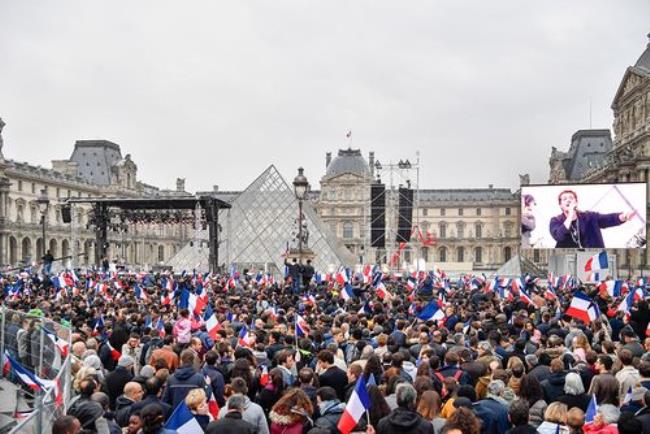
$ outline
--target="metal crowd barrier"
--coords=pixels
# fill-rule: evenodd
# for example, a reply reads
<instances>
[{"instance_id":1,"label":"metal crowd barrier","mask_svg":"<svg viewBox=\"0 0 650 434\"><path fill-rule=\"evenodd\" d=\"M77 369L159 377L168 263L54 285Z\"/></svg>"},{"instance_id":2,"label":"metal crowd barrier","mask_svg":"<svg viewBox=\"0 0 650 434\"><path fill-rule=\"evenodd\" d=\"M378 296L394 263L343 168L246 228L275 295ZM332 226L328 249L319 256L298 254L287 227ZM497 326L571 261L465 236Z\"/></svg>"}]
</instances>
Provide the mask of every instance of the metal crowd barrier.
<instances>
[{"instance_id":1,"label":"metal crowd barrier","mask_svg":"<svg viewBox=\"0 0 650 434\"><path fill-rule=\"evenodd\" d=\"M0 312L0 367L4 367L8 360L5 353L22 366L42 380L48 380L48 387L44 390L35 392L28 387L17 377L13 369L8 372L1 368L0 373L3 388L14 389L10 392L2 391L0 402L3 411L0 423L0 433L38 434L51 432L53 421L65 413L70 402L72 386L71 367L71 332L70 328L41 316L38 311L23 312L9 309L2 305ZM46 330L53 333L68 344L68 355L63 357ZM57 403L56 390L60 391L61 397Z\"/></svg>"}]
</instances>

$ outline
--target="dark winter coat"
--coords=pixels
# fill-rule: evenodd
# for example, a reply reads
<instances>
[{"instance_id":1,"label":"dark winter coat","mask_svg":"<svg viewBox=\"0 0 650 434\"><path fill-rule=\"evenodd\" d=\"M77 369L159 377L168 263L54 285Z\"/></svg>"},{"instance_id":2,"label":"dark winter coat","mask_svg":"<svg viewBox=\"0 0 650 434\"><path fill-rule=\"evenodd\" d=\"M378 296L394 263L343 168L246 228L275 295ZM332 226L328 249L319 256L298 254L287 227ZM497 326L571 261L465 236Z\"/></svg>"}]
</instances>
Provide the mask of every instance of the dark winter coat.
<instances>
[{"instance_id":1,"label":"dark winter coat","mask_svg":"<svg viewBox=\"0 0 650 434\"><path fill-rule=\"evenodd\" d=\"M319 383L321 387L327 386L331 387L335 390L337 394L337 398L342 401L345 399L345 389L348 383L348 380L346 372L335 366L329 368L319 376Z\"/></svg>"},{"instance_id":2,"label":"dark winter coat","mask_svg":"<svg viewBox=\"0 0 650 434\"><path fill-rule=\"evenodd\" d=\"M484 434L498 434L505 433L510 427L510 423L508 417L508 410L505 405L491 398L486 398L475 403L473 408L474 412L482 422L482 428L481 432Z\"/></svg>"},{"instance_id":3,"label":"dark winter coat","mask_svg":"<svg viewBox=\"0 0 650 434\"><path fill-rule=\"evenodd\" d=\"M110 409L115 410L116 401L119 396L123 394L124 386L133 379L132 373L126 368L118 366L114 371L107 374L105 378L105 385L104 387L110 401Z\"/></svg>"},{"instance_id":4,"label":"dark winter coat","mask_svg":"<svg viewBox=\"0 0 650 434\"><path fill-rule=\"evenodd\" d=\"M556 401L558 397L564 394L564 387L566 374L564 371L559 373L552 373L549 378L545 380L541 383L541 387L544 395L544 399L547 403L551 402Z\"/></svg>"},{"instance_id":5,"label":"dark winter coat","mask_svg":"<svg viewBox=\"0 0 650 434\"><path fill-rule=\"evenodd\" d=\"M314 421L314 427L324 429L330 431L331 434L338 434L338 430L337 426L340 418L343 413L346 405L337 400L333 400L331 401L327 401L324 406L321 415Z\"/></svg>"},{"instance_id":6,"label":"dark winter coat","mask_svg":"<svg viewBox=\"0 0 650 434\"><path fill-rule=\"evenodd\" d=\"M404 408L397 408L380 420L376 430L378 434L400 434L404 433L423 434L434 434L433 425L414 411Z\"/></svg>"},{"instance_id":7,"label":"dark winter coat","mask_svg":"<svg viewBox=\"0 0 650 434\"><path fill-rule=\"evenodd\" d=\"M204 376L194 370L193 366L189 365L190 366L183 366L176 370L173 375L169 377L162 401L171 405L172 409L176 408L177 405L185 399L190 390L197 388L207 389Z\"/></svg>"},{"instance_id":8,"label":"dark winter coat","mask_svg":"<svg viewBox=\"0 0 650 434\"><path fill-rule=\"evenodd\" d=\"M243 420L241 412L228 412L224 418L209 423L205 430L205 434L257 434L254 426L248 422Z\"/></svg>"}]
</instances>

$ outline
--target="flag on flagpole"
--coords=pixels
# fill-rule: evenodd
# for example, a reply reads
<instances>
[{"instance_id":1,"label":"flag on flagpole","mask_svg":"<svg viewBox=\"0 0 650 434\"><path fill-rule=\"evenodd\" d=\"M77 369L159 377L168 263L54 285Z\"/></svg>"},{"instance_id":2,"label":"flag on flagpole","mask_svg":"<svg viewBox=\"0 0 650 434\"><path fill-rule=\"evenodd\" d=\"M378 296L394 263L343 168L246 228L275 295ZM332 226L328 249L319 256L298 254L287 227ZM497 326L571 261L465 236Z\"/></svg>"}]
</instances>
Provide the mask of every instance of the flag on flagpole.
<instances>
[{"instance_id":1,"label":"flag on flagpole","mask_svg":"<svg viewBox=\"0 0 650 434\"><path fill-rule=\"evenodd\" d=\"M585 414L585 426L593 424L596 415L598 411L598 405L596 401L595 394L593 394L590 402L588 406L587 410Z\"/></svg>"},{"instance_id":2,"label":"flag on flagpole","mask_svg":"<svg viewBox=\"0 0 650 434\"><path fill-rule=\"evenodd\" d=\"M608 269L608 259L606 250L592 256L586 261L585 268L585 272L591 272L597 270L604 270Z\"/></svg>"},{"instance_id":3,"label":"flag on flagpole","mask_svg":"<svg viewBox=\"0 0 650 434\"><path fill-rule=\"evenodd\" d=\"M165 425L165 429L174 430L179 434L193 434L203 432L203 430L200 425L191 412L189 408L184 401L181 401L172 414Z\"/></svg>"},{"instance_id":4,"label":"flag on flagpole","mask_svg":"<svg viewBox=\"0 0 650 434\"><path fill-rule=\"evenodd\" d=\"M600 316L600 312L597 305L585 294L581 292L576 292L573 296L571 303L565 314L581 320L586 324L588 324Z\"/></svg>"},{"instance_id":5,"label":"flag on flagpole","mask_svg":"<svg viewBox=\"0 0 650 434\"><path fill-rule=\"evenodd\" d=\"M432 300L427 304L421 312L417 314L417 318L426 321L432 320L434 321L444 319L445 315L444 311L439 307L437 300Z\"/></svg>"},{"instance_id":6,"label":"flag on flagpole","mask_svg":"<svg viewBox=\"0 0 650 434\"><path fill-rule=\"evenodd\" d=\"M361 375L357 382L354 390L349 400L341 417L338 422L337 427L342 434L348 434L353 431L355 427L365 412L369 409L371 404L366 385L365 377Z\"/></svg>"}]
</instances>

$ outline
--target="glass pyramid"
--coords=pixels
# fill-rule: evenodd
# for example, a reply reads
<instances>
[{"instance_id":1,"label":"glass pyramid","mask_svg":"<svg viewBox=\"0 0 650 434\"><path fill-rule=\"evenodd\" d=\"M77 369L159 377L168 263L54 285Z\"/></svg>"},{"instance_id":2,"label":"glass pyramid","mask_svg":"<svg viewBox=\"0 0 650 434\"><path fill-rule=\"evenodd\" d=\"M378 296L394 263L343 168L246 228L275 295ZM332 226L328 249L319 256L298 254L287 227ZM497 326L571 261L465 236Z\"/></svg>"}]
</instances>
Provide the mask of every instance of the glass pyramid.
<instances>
[{"instance_id":1,"label":"glass pyramid","mask_svg":"<svg viewBox=\"0 0 650 434\"><path fill-rule=\"evenodd\" d=\"M232 208L228 210L221 210L219 214L219 222L222 228L220 236L219 263L227 268L233 263L240 272L245 268L252 268L277 274L282 274L284 269L284 254L288 247L296 247L294 240L297 229L298 203L292 188L282 177L275 166L271 165L241 193L230 203ZM355 259L346 248L338 243L337 239L319 219L310 203L306 200L303 204L303 212L309 233L308 246L316 255L312 263L316 269L322 271L331 271L342 265L352 265ZM188 270L208 271L208 262L207 231L199 230L195 235L195 240L182 248L169 262L175 271Z\"/></svg>"}]
</instances>

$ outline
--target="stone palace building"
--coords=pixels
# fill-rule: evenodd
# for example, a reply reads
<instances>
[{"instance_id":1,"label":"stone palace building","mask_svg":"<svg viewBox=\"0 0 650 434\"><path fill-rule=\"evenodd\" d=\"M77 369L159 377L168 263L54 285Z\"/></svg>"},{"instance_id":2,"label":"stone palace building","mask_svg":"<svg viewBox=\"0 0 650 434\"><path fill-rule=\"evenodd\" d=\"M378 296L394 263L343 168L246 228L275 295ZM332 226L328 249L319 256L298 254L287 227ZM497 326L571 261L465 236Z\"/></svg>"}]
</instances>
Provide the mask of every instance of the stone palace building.
<instances>
[{"instance_id":1,"label":"stone palace building","mask_svg":"<svg viewBox=\"0 0 650 434\"><path fill-rule=\"evenodd\" d=\"M90 222L90 206L82 203L72 207L70 223L63 223L62 204L66 198L159 196L172 195L189 195L184 190L184 179L176 179L176 190L167 190L146 184L137 178L137 166L128 153L123 157L119 145L105 140L80 140L76 142L70 159L52 161L51 169L3 158L2 139L0 135L0 264L4 269L32 264L39 261L47 249L57 258L69 256L73 258L55 263L55 268L71 265L82 266L94 263L95 233ZM146 224L130 224L123 230L110 232L108 253L111 259L126 263L153 265L166 262L189 238L191 229L183 225ZM39 207L38 198L44 194L49 198L49 205L44 214ZM44 215L46 225L46 240L42 235L42 219ZM5 124L0 119L0 134Z\"/></svg>"},{"instance_id":2,"label":"stone palace building","mask_svg":"<svg viewBox=\"0 0 650 434\"><path fill-rule=\"evenodd\" d=\"M420 229L423 236L413 236L405 249L401 252L400 265L422 258L429 267L435 264L448 271L493 271L517 254L520 240L519 229L519 200L516 192L490 185L486 188L460 189L438 189L414 188L413 215L413 225ZM376 177L377 163L374 152L369 152L367 161L358 149L343 149L333 159L330 153L326 154L325 174L320 180L320 191L314 193L315 208L320 218L360 262L371 263L391 257L398 245L395 238L398 216L398 185L391 185L388 179L382 180L386 185L386 253L378 255L377 248L370 248L370 186Z\"/></svg>"}]
</instances>

